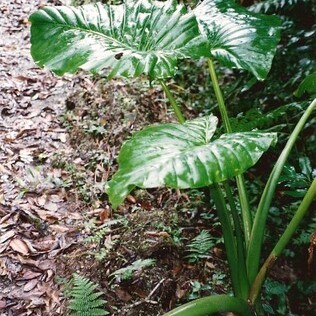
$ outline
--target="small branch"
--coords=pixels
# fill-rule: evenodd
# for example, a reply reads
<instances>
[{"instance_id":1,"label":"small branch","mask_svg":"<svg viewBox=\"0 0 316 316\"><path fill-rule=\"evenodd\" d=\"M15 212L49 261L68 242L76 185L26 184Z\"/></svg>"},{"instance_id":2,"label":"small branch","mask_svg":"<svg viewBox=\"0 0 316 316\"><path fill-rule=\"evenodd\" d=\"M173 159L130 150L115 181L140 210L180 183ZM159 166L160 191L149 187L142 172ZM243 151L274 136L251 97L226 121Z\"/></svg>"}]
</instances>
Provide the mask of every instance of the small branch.
<instances>
[{"instance_id":1,"label":"small branch","mask_svg":"<svg viewBox=\"0 0 316 316\"><path fill-rule=\"evenodd\" d=\"M147 297L141 300L127 306L123 309L126 310L132 308L133 308L140 305L144 303L154 304L158 304L158 302L150 299L158 289L165 280L165 278L162 278L153 289L148 295Z\"/></svg>"},{"instance_id":2,"label":"small branch","mask_svg":"<svg viewBox=\"0 0 316 316\"><path fill-rule=\"evenodd\" d=\"M159 281L159 282L150 293L145 300L146 300L150 299L160 286L165 280L165 278L164 278Z\"/></svg>"}]
</instances>

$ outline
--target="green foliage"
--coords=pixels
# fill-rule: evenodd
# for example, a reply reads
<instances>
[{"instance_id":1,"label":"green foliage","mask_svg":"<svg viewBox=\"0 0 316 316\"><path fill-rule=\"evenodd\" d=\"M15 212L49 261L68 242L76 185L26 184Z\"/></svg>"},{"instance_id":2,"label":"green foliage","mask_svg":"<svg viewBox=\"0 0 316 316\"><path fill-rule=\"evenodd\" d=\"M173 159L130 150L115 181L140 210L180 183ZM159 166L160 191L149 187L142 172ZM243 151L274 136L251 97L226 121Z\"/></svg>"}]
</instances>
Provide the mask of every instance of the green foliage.
<instances>
[{"instance_id":1,"label":"green foliage","mask_svg":"<svg viewBox=\"0 0 316 316\"><path fill-rule=\"evenodd\" d=\"M57 74L61 75L67 72L73 73L80 68L113 78L114 76L137 77L144 73L153 79L169 77L175 74L177 59L182 58L189 58L210 57L210 52L227 66L245 69L251 72L259 79L264 79L269 71L274 53L279 39L279 20L275 17L264 16L249 12L232 1L212 0L206 0L189 13L184 5L176 5L175 1L160 2L149 0L127 1L119 5L103 5L99 3L80 7L59 7L55 8L47 7L36 12L29 18L32 23L31 31L32 55L35 61L41 66L46 66ZM264 53L265 59L260 58Z\"/></svg>"},{"instance_id":2,"label":"green foliage","mask_svg":"<svg viewBox=\"0 0 316 316\"><path fill-rule=\"evenodd\" d=\"M107 220L104 224L97 226L94 221L92 221L86 225L86 229L90 230L90 235L83 241L87 243L92 243L97 245L97 249L95 249L90 253L97 259L95 260L101 261L106 258L106 257L110 252L116 243L118 241L112 240L110 234L112 230L112 226L115 226L120 224L124 224L124 219L117 219L113 220Z\"/></svg>"},{"instance_id":3,"label":"green foliage","mask_svg":"<svg viewBox=\"0 0 316 316\"><path fill-rule=\"evenodd\" d=\"M275 3L284 4L283 9L278 10L271 5L269 9L269 14L278 14L282 21L282 35L280 43L274 59L272 68L266 83L256 82L248 74L235 72L231 78L232 82L227 85L226 89L228 92L231 115L233 117L242 112L246 113L250 109L257 108L265 113L278 107L298 101L293 97L293 93L304 78L314 72L316 68L315 53L315 42L314 40L316 33L315 25L316 17L315 5L313 0L287 1L275 1ZM274 1L260 1L257 5L263 6ZM288 122L297 122L290 117ZM253 10L252 6L248 9Z\"/></svg>"},{"instance_id":4,"label":"green foliage","mask_svg":"<svg viewBox=\"0 0 316 316\"><path fill-rule=\"evenodd\" d=\"M135 272L151 266L155 265L156 261L153 259L141 259L137 260L131 264L123 268L117 270L112 273L111 276L113 276L118 280L126 280L131 278Z\"/></svg>"},{"instance_id":5,"label":"green foliage","mask_svg":"<svg viewBox=\"0 0 316 316\"><path fill-rule=\"evenodd\" d=\"M276 142L276 134L255 132L244 133L226 134L213 141L212 137L217 127L217 117L210 116L187 121L183 124L159 124L150 126L137 133L122 146L118 159L119 165L119 170L107 184L107 192L114 209L118 206L135 186L142 188L150 188L164 186L175 188L193 188L204 187L213 183L220 182L242 173L257 162L263 153Z\"/></svg>"},{"instance_id":6,"label":"green foliage","mask_svg":"<svg viewBox=\"0 0 316 316\"><path fill-rule=\"evenodd\" d=\"M71 316L100 316L109 314L106 310L102 308L106 302L99 297L104 293L96 291L98 286L90 281L90 280L77 274L73 274L73 287L70 292L71 299L68 307L72 312Z\"/></svg>"},{"instance_id":7,"label":"green foliage","mask_svg":"<svg viewBox=\"0 0 316 316\"><path fill-rule=\"evenodd\" d=\"M316 170L312 170L311 162L308 157L299 157L299 167L301 171L297 172L294 166L288 165L285 166L282 174L279 180L280 183L283 183L286 189L283 193L293 197L303 197L305 194L313 179L313 174L316 175Z\"/></svg>"},{"instance_id":8,"label":"green foliage","mask_svg":"<svg viewBox=\"0 0 316 316\"><path fill-rule=\"evenodd\" d=\"M265 126L258 116L254 121L251 116L241 129L248 132L233 133L215 71L213 61L209 59L208 64L216 97L227 134L213 136L217 127L217 118L212 115L186 121L166 84L159 80L175 112L180 124L173 123L152 125L136 133L123 145L118 158L119 170L107 184L107 192L113 207L117 207L134 187L149 188L164 186L175 188L198 188L208 186L221 223L235 298L228 296L207 297L179 307L165 316L202 316L219 312L232 311L246 316L254 315L260 291L268 269L284 249L314 199L316 190L316 179L312 183L289 224L259 271L260 256L267 218L278 182L301 188L313 179L309 178L311 167L307 160L301 160L301 173L305 178L297 177L296 168L283 167L301 131L316 106L316 99L309 105L290 136L268 179L252 223L245 185L241 174L254 165L268 148L276 143L276 134L251 131L255 127ZM152 80L173 76L177 69L178 59L215 56L225 66L250 71L259 81L267 77L279 39L280 22L276 17L253 13L238 5L232 0L205 0L192 10L187 10L185 5L177 5L175 1L157 2L150 0L127 0L124 4L114 6L98 4L79 7L45 7L29 17L32 23L31 36L33 58L41 66L46 66L58 74L72 73L81 68L111 78L115 76L135 77L145 74ZM278 85L290 87L296 85L302 75L310 74L314 63L309 57L313 32L296 30L297 37L291 38L284 47L289 51L294 47L298 52L302 51L299 39L302 34L308 44L305 50L307 58L301 58L297 73L284 68L288 77ZM100 293L93 293L96 286L89 281L76 276L77 282L74 287L75 297L71 302L70 308L77 311L87 306L100 311ZM194 261L204 256L212 245L206 232L202 232L189 245L189 259ZM128 279L137 271L154 264L154 259L136 260L130 265L111 274L119 280ZM284 297L288 287L275 284L267 292L271 295L278 295L282 301L277 311L284 315ZM236 176L240 204L236 205L236 200L228 183L216 184ZM297 91L296 96L314 90L314 80L307 79ZM287 113L287 109L278 109L269 113L266 119L272 121ZM248 77L243 92L251 93L251 89L258 87L256 81ZM287 5L281 1L267 1L271 8L278 9ZM87 131L100 136L106 132L97 126ZM277 61L281 66L284 59L290 69L292 64L281 55ZM282 28L294 23L283 16ZM82 307L81 296L88 293L89 300ZM265 95L256 105L265 103L270 97ZM274 97L279 93L274 86L271 93ZM281 94L279 100L290 100ZM288 6L295 6L296 1L290 1ZM281 179L282 170L286 171ZM248 101L254 107L250 97Z\"/></svg>"},{"instance_id":9,"label":"green foliage","mask_svg":"<svg viewBox=\"0 0 316 316\"><path fill-rule=\"evenodd\" d=\"M207 284L203 284L198 281L192 281L191 284L191 291L188 296L188 300L194 300L199 298L203 295L201 295L202 291L207 291L212 289L212 287L211 286Z\"/></svg>"},{"instance_id":10,"label":"green foliage","mask_svg":"<svg viewBox=\"0 0 316 316\"><path fill-rule=\"evenodd\" d=\"M299 297L298 301L302 302L302 306L304 301L308 301L310 297L316 293L316 284L315 280L303 281L299 280L296 282L289 284L282 282L277 281L267 277L263 290L263 305L264 311L270 315L287 316L297 316L302 314L297 314L298 311L297 306L293 306L291 303L290 294L291 291L296 291L298 297Z\"/></svg>"},{"instance_id":11,"label":"green foliage","mask_svg":"<svg viewBox=\"0 0 316 316\"><path fill-rule=\"evenodd\" d=\"M57 74L74 73L80 68L111 78L115 76L136 77L144 73L151 78L162 78L174 76L178 58L197 58L210 55L208 44L199 32L195 17L192 13L188 13L186 7L182 5L178 5L173 1L168 1L164 3L148 0L126 0L125 4L111 6L98 3L80 7L46 7L31 15L30 20L32 24L31 33L32 55L37 64L41 66L46 66Z\"/></svg>"},{"instance_id":12,"label":"green foliage","mask_svg":"<svg viewBox=\"0 0 316 316\"><path fill-rule=\"evenodd\" d=\"M195 13L200 24L207 36L211 47L211 52L214 57L228 67L234 67L247 70L254 74L259 79L265 79L270 69L275 52L277 44L280 38L280 29L279 31L280 22L278 18L273 16L267 16L253 13L238 5L232 0L205 0L195 9Z\"/></svg>"},{"instance_id":13,"label":"green foliage","mask_svg":"<svg viewBox=\"0 0 316 316\"><path fill-rule=\"evenodd\" d=\"M249 110L245 113L241 113L236 117L230 119L233 131L237 132L250 131L255 129L278 132L283 130L288 123L284 123L284 117L296 117L300 115L308 106L308 102L294 102L279 107L266 113L264 113L261 109L253 108Z\"/></svg>"},{"instance_id":14,"label":"green foliage","mask_svg":"<svg viewBox=\"0 0 316 316\"><path fill-rule=\"evenodd\" d=\"M277 11L283 9L287 9L292 8L296 5L303 2L307 2L310 0L267 0L256 3L249 8L249 9L254 12L261 12L268 13Z\"/></svg>"},{"instance_id":15,"label":"green foliage","mask_svg":"<svg viewBox=\"0 0 316 316\"><path fill-rule=\"evenodd\" d=\"M191 288L191 290L187 297L188 300L195 300L200 298L208 294L214 294L214 293L223 291L228 292L232 290L228 287L230 286L228 279L228 276L223 272L219 271L215 271L212 275L211 279L207 280L207 283L205 284L201 282L197 281L192 281L190 282Z\"/></svg>"},{"instance_id":16,"label":"green foliage","mask_svg":"<svg viewBox=\"0 0 316 316\"><path fill-rule=\"evenodd\" d=\"M203 230L202 230L199 234L190 241L186 246L186 252L189 254L185 255L189 262L196 262L201 259L208 257L208 252L215 244L214 239L207 231Z\"/></svg>"},{"instance_id":17,"label":"green foliage","mask_svg":"<svg viewBox=\"0 0 316 316\"><path fill-rule=\"evenodd\" d=\"M95 223L95 221L91 221L87 226L86 224L86 228L89 229L91 235L85 239L86 242L93 243L100 243L111 230L112 226L120 224L124 224L125 220L124 218L122 219L107 220L104 224L97 226Z\"/></svg>"},{"instance_id":18,"label":"green foliage","mask_svg":"<svg viewBox=\"0 0 316 316\"><path fill-rule=\"evenodd\" d=\"M268 303L263 304L264 311L270 314L275 315L275 311L278 315L283 316L288 315L286 316L292 315L294 314L289 313L289 309L287 305L287 298L286 294L290 288L291 287L285 284L268 278L265 283L264 288L264 297L267 302ZM272 307L268 302L272 302L274 300L274 304L275 308L272 308Z\"/></svg>"},{"instance_id":19,"label":"green foliage","mask_svg":"<svg viewBox=\"0 0 316 316\"><path fill-rule=\"evenodd\" d=\"M298 88L294 93L295 96L300 97L306 92L312 94L312 93L316 93L316 71L305 78L301 83Z\"/></svg>"}]
</instances>

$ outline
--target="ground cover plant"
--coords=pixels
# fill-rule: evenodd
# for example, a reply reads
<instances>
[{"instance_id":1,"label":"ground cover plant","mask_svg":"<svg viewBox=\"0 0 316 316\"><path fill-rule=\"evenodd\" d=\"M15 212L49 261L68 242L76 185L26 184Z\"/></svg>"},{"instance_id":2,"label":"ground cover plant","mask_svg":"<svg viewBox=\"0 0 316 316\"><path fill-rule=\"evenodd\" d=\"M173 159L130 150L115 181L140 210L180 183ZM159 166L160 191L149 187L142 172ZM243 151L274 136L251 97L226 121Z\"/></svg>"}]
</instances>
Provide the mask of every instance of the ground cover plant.
<instances>
[{"instance_id":1,"label":"ground cover plant","mask_svg":"<svg viewBox=\"0 0 316 316\"><path fill-rule=\"evenodd\" d=\"M265 225L275 189L288 156L300 132L316 106L315 100L310 103L289 138L272 171L256 211L250 209L244 180L242 174L257 163L260 158L277 140L277 134L258 131L233 133L214 66L214 58L228 67L234 67L248 70L258 79L263 80L268 74L279 38L279 20L275 17L252 13L230 1L208 0L200 4L192 11L181 5L169 1L164 3L141 0L136 2L128 1L121 5L90 5L77 8L73 7L44 8L33 14L30 19L32 23L32 56L40 66L46 66L57 74L72 73L80 68L111 78L116 76L137 77L144 74L160 83L173 108L178 123L155 124L133 134L132 138L124 143L118 158L119 170L107 184L106 191L114 209L118 207L135 187L150 188L165 186L177 189L196 188L208 188L211 198L215 204L222 227L234 296L225 295L206 297L189 303L167 313L166 315L205 315L217 312L232 311L245 315L263 314L258 297L267 272L286 245L315 197L316 182L310 178L311 183L291 222L260 269L260 261ZM218 118L212 115L186 120L164 79L175 75L178 58L208 58L208 67L221 115L221 120L226 132L220 135L217 130ZM313 79L306 79L298 90L314 91ZM238 204L234 198L229 179L235 177L238 190Z\"/></svg>"}]
</instances>

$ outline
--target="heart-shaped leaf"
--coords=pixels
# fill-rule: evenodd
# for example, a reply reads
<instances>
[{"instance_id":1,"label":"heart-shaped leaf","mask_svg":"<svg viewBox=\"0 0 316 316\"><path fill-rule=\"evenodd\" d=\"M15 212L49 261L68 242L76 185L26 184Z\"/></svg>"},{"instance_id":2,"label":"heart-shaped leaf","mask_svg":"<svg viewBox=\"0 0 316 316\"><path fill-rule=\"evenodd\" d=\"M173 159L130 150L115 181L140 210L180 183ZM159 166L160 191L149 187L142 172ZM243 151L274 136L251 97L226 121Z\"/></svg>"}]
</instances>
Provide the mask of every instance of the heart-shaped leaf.
<instances>
[{"instance_id":1,"label":"heart-shaped leaf","mask_svg":"<svg viewBox=\"0 0 316 316\"><path fill-rule=\"evenodd\" d=\"M265 79L270 69L275 52L277 44L280 38L280 32L279 28L280 22L277 17L254 13L248 11L231 0L206 0L196 7L194 11L201 28L208 38L211 46L211 51L212 55L225 65L229 67L235 67L247 70L251 72L260 80Z\"/></svg>"},{"instance_id":2,"label":"heart-shaped leaf","mask_svg":"<svg viewBox=\"0 0 316 316\"><path fill-rule=\"evenodd\" d=\"M58 75L75 72L80 68L101 74L107 74L109 78L116 76L136 77L144 73L153 78L163 78L173 76L175 72L178 58L198 58L202 56L210 56L210 50L205 37L201 36L196 18L192 12L188 13L185 6L177 5L175 1L160 2L148 0L126 0L122 5L104 5L100 3L78 7L47 7L38 11L31 15L31 53L36 63L41 66L46 66Z\"/></svg>"},{"instance_id":3,"label":"heart-shaped leaf","mask_svg":"<svg viewBox=\"0 0 316 316\"><path fill-rule=\"evenodd\" d=\"M142 188L150 188L162 186L167 186L173 188L195 188L207 186L213 183L220 182L242 173L257 162L261 156L270 146L276 142L276 134L255 132L226 134L213 141L211 139L216 129L217 117L211 116L200 118L180 124L173 123L152 125L134 134L134 136L123 145L118 158L119 170L108 183L106 191L114 208L118 206L135 186Z\"/></svg>"}]
</instances>

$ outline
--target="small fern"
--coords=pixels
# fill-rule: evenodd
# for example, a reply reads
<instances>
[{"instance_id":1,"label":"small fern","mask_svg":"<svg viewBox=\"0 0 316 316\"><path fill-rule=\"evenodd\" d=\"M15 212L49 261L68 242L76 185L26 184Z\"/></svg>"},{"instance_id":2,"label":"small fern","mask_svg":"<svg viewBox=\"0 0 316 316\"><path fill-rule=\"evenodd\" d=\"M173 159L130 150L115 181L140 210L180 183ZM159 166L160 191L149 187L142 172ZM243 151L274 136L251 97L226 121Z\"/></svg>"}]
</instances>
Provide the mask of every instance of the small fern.
<instances>
[{"instance_id":1,"label":"small fern","mask_svg":"<svg viewBox=\"0 0 316 316\"><path fill-rule=\"evenodd\" d=\"M114 220L106 221L105 223L99 226L97 226L95 221L89 221L91 222L85 224L86 228L86 229L90 230L91 233L92 234L83 240L88 243L99 243L104 239L107 234L111 232L111 227L116 225L123 224L124 226L124 220L116 219Z\"/></svg>"},{"instance_id":2,"label":"small fern","mask_svg":"<svg viewBox=\"0 0 316 316\"><path fill-rule=\"evenodd\" d=\"M110 275L112 276L114 276L119 280L117 281L130 279L133 275L133 273L142 269L153 266L154 265L156 261L153 259L139 259L134 262L126 267L119 269L115 271Z\"/></svg>"},{"instance_id":3,"label":"small fern","mask_svg":"<svg viewBox=\"0 0 316 316\"><path fill-rule=\"evenodd\" d=\"M99 297L104 293L96 291L97 285L93 283L88 279L77 274L73 274L73 286L70 291L70 295L71 299L69 304L68 309L72 311L71 316L99 316L108 315L109 313L101 307L107 302Z\"/></svg>"},{"instance_id":4,"label":"small fern","mask_svg":"<svg viewBox=\"0 0 316 316\"><path fill-rule=\"evenodd\" d=\"M206 231L202 230L199 235L198 235L190 241L190 243L185 247L187 247L186 252L189 254L184 258L186 258L191 262L196 262L201 259L207 257L208 252L215 244L213 237Z\"/></svg>"}]
</instances>

